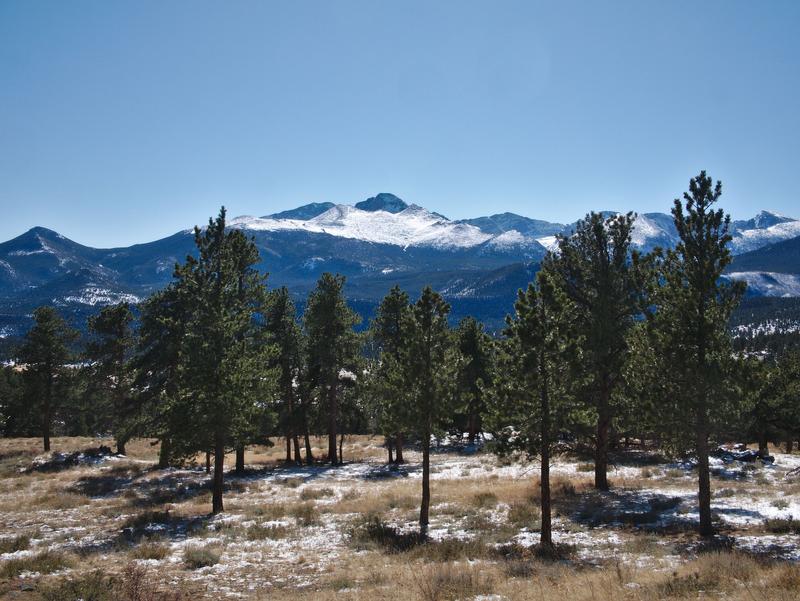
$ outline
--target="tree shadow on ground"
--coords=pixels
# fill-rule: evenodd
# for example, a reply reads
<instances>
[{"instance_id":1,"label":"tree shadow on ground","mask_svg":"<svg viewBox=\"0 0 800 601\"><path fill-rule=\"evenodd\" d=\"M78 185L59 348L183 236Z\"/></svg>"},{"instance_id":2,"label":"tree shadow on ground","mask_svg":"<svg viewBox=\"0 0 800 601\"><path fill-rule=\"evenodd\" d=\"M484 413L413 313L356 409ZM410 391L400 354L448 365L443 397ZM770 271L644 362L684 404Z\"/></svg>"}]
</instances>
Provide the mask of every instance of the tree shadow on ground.
<instances>
[{"instance_id":1,"label":"tree shadow on ground","mask_svg":"<svg viewBox=\"0 0 800 601\"><path fill-rule=\"evenodd\" d=\"M638 490L616 489L611 491L590 491L561 501L559 509L564 513L569 514L572 520L582 525L592 527L606 527L631 528L660 533L673 533L694 532L697 528L697 509L695 495L668 495ZM746 508L726 507L713 507L714 513L721 517L728 515L740 518L749 518L754 521L766 519L760 512Z\"/></svg>"}]
</instances>

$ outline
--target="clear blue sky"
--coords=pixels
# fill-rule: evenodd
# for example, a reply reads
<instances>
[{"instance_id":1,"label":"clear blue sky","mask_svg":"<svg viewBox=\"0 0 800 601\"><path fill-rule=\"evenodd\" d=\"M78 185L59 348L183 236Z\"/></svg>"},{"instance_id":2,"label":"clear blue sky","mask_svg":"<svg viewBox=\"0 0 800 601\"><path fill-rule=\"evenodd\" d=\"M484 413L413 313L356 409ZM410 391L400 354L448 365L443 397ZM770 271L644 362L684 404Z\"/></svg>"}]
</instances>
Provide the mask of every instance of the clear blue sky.
<instances>
[{"instance_id":1,"label":"clear blue sky","mask_svg":"<svg viewBox=\"0 0 800 601\"><path fill-rule=\"evenodd\" d=\"M455 218L507 211L555 221L572 221L591 209L664 211L703 167L725 184L724 207L739 219L765 207L800 218L800 1L690 2L374 1L266 2L3 0L0 11L0 241L36 225L48 226L84 244L110 246L152 240L203 221L224 203L232 214L261 215L313 201L354 202L384 190Z\"/></svg>"}]
</instances>

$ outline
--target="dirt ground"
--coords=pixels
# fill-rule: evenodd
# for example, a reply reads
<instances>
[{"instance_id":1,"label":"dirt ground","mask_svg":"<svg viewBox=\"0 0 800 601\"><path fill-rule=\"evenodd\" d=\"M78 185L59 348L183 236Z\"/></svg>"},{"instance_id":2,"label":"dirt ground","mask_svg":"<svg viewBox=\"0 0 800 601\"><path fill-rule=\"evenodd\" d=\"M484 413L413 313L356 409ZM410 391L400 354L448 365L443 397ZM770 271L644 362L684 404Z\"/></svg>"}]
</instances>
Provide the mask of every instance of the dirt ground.
<instances>
[{"instance_id":1,"label":"dirt ground","mask_svg":"<svg viewBox=\"0 0 800 601\"><path fill-rule=\"evenodd\" d=\"M710 544L700 541L693 530L697 518L695 474L691 465L665 462L652 453L631 452L618 457L610 475L613 490L603 494L591 489L592 465L570 456L557 457L552 468L555 505L554 535L559 557L539 557L533 549L538 540L538 464L503 460L481 451L443 443L433 455L430 541L421 545L414 537L420 493L420 455L411 448L402 467L387 467L382 437L357 436L344 442L344 466L285 466L282 445L248 447L245 475L226 474L225 513L210 517L209 477L202 466L156 469L158 447L145 439L129 443L127 457L77 455L61 466L41 454L39 439L0 439L0 599L135 599L139 600L188 599L394 599L501 601L505 599L633 599L694 598L795 600L800 597L800 458L775 451L775 465L713 462L713 510L721 534ZM52 449L60 454L94 448L112 441L84 438L57 438Z\"/></svg>"}]
</instances>

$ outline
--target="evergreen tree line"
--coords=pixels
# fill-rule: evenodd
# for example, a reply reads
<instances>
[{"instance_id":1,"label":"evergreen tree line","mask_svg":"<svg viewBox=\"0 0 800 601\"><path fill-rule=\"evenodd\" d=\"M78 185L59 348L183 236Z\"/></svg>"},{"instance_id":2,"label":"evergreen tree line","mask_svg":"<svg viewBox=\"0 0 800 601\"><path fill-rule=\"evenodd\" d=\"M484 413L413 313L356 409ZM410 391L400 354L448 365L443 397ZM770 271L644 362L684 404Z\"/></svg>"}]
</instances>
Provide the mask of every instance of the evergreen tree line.
<instances>
[{"instance_id":1,"label":"evergreen tree line","mask_svg":"<svg viewBox=\"0 0 800 601\"><path fill-rule=\"evenodd\" d=\"M744 291L744 285L720 278L730 259L730 217L717 207L722 185L701 172L671 210L680 239L676 247L643 255L632 249L634 214L607 216L591 212L546 256L534 281L519 294L501 337L493 337L472 317L451 328L448 302L427 286L415 301L397 286L388 292L365 334L354 331L360 319L344 300L344 276L323 273L300 319L287 289L267 290L265 276L257 271L258 248L241 230L226 229L224 208L204 229L195 229L197 255L176 266L172 283L141 304L137 330L132 308L125 303L105 308L88 322L92 339L81 358L69 353L76 335L51 306L39 308L19 355L20 368L5 368L0 383L4 435L41 435L47 451L51 434L111 433L121 454L132 436L159 439L161 466L189 461L204 452L213 468L212 511L222 511L226 453L236 451L236 472L244 470L244 447L277 437L285 447L287 462L341 464L344 435L361 432L384 434L389 463L402 463L409 444L422 454L421 533L427 530L430 502L430 456L432 441L447 434L465 435L469 444L486 433L494 453L522 454L541 460L541 545L551 546L549 467L551 455L565 448L588 450L594 455L594 487L608 490L609 455L622 444L652 444L674 456L693 457L697 464L701 534L712 534L709 456L717 442L735 440L756 441L764 454L769 441L792 444L800 435L800 355L788 353L773 361L734 351L727 324ZM327 454L314 458L310 436L327 436Z\"/></svg>"}]
</instances>

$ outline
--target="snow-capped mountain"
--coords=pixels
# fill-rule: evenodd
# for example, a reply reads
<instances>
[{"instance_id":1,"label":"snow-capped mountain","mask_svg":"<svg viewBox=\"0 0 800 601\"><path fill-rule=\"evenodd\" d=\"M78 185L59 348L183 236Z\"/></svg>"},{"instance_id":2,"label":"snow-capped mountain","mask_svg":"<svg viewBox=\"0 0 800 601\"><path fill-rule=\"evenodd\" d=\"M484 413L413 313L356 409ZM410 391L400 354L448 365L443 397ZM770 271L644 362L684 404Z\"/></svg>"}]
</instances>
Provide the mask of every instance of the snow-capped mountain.
<instances>
[{"instance_id":1,"label":"snow-capped mountain","mask_svg":"<svg viewBox=\"0 0 800 601\"><path fill-rule=\"evenodd\" d=\"M431 210L404 201L393 194L382 193L353 205L314 203L261 217L242 216L229 221L229 226L244 229L254 240L261 253L260 269L268 273L270 286L287 285L301 302L323 271L339 272L347 277L347 291L353 305L366 317L389 288L396 283L413 292L428 283L443 291L452 305L454 318L470 313L497 325L513 305L514 291L528 282L546 251L555 246L558 235L569 235L575 224L552 223L510 213L503 213L463 220L452 220ZM98 249L83 246L47 229L37 227L0 245L0 330L9 338L26 330L32 310L40 304L56 304L79 325L102 304L142 299L171 280L174 264L195 251L192 230L185 230L160 240L124 248ZM737 254L727 276L749 281L752 295L800 295L800 221L763 211L751 219L732 223L733 249ZM678 238L670 215L662 213L639 214L634 225L633 245L643 250L674 245Z\"/></svg>"},{"instance_id":2,"label":"snow-capped mountain","mask_svg":"<svg viewBox=\"0 0 800 601\"><path fill-rule=\"evenodd\" d=\"M536 255L555 248L557 234L567 235L576 226L538 220L510 213L504 213L470 219L452 221L439 214L413 204L409 205L395 195L382 193L352 206L329 203L314 203L291 210L262 217L241 216L231 221L231 226L254 231L300 231L404 247L430 247L444 249L467 249L485 245L488 249L519 250ZM731 222L732 238L731 249L734 254L741 254L778 242L800 236L800 221L764 210L751 219ZM678 237L671 214L663 213L644 213L636 216L632 239L633 246L646 252L656 247L669 248L677 243ZM604 211L609 216L617 213Z\"/></svg>"},{"instance_id":3,"label":"snow-capped mountain","mask_svg":"<svg viewBox=\"0 0 800 601\"><path fill-rule=\"evenodd\" d=\"M451 221L416 205L407 205L397 197L387 195L398 202L389 204L390 200L383 204L372 199L356 206L336 205L309 219L267 217L263 218L244 216L231 220L230 226L253 231L300 231L404 247L415 246L446 249L471 248L492 240L495 236L485 233L475 226Z\"/></svg>"}]
</instances>

